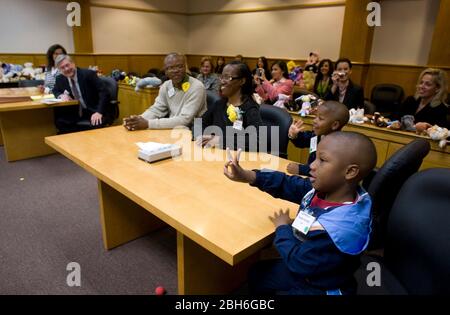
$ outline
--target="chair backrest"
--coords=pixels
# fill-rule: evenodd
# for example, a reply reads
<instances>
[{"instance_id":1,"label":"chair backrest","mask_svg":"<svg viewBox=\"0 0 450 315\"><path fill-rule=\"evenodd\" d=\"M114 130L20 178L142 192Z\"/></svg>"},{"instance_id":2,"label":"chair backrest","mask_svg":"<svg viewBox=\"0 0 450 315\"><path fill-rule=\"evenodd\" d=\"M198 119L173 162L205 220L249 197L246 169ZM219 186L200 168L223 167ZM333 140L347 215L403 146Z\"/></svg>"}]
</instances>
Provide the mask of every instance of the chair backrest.
<instances>
[{"instance_id":1,"label":"chair backrest","mask_svg":"<svg viewBox=\"0 0 450 315\"><path fill-rule=\"evenodd\" d=\"M287 149L289 141L288 136L289 128L292 122L292 118L290 114L284 109L272 106L273 105L262 104L260 107L260 112L263 123L263 126L267 126L267 136L266 140L267 148L267 152L281 157L283 158L287 158ZM275 141L272 141L272 135L279 135L273 139ZM262 135L260 130L260 137Z\"/></svg>"},{"instance_id":2,"label":"chair backrest","mask_svg":"<svg viewBox=\"0 0 450 315\"><path fill-rule=\"evenodd\" d=\"M376 106L376 111L380 112L384 114L391 113L395 112L398 108L403 99L404 95L404 91L402 87L398 85L394 84L379 84L374 86L371 92L371 102Z\"/></svg>"},{"instance_id":3,"label":"chair backrest","mask_svg":"<svg viewBox=\"0 0 450 315\"><path fill-rule=\"evenodd\" d=\"M450 294L450 233L449 229L450 215L450 169L438 168L425 170L411 176L403 186L396 199L388 223L386 244L384 257L386 266L396 277L410 294Z\"/></svg>"},{"instance_id":4,"label":"chair backrest","mask_svg":"<svg viewBox=\"0 0 450 315\"><path fill-rule=\"evenodd\" d=\"M40 85L44 85L44 80L19 80L18 83L18 87L35 87Z\"/></svg>"},{"instance_id":5,"label":"chair backrest","mask_svg":"<svg viewBox=\"0 0 450 315\"><path fill-rule=\"evenodd\" d=\"M395 199L399 191L406 180L419 169L423 159L428 153L430 149L430 145L428 141L424 139L416 139L400 149L389 158L377 172L370 183L368 191L372 199L373 231L369 245L369 249L383 248L386 234L386 227L389 214Z\"/></svg>"},{"instance_id":6,"label":"chair backrest","mask_svg":"<svg viewBox=\"0 0 450 315\"><path fill-rule=\"evenodd\" d=\"M376 106L371 102L366 100L365 99L363 107L364 109L364 114L366 114L373 115L376 110Z\"/></svg>"},{"instance_id":7,"label":"chair backrest","mask_svg":"<svg viewBox=\"0 0 450 315\"><path fill-rule=\"evenodd\" d=\"M118 101L118 84L116 80L114 78L101 76L99 78L103 83L110 97L111 107L110 115L113 121L119 117L119 109L117 99Z\"/></svg>"},{"instance_id":8,"label":"chair backrest","mask_svg":"<svg viewBox=\"0 0 450 315\"><path fill-rule=\"evenodd\" d=\"M206 90L207 104L207 106L208 110L212 110L213 105L219 100L221 99L221 97L217 92L210 90Z\"/></svg>"}]
</instances>

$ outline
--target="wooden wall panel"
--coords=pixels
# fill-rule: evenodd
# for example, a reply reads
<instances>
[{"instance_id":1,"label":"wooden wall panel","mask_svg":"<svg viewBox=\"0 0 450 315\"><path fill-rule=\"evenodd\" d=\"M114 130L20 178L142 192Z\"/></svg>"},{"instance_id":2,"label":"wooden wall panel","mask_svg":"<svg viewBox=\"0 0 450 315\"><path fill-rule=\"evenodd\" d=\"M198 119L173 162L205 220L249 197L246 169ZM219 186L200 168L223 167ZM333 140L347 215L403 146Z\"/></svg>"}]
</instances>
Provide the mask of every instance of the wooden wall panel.
<instances>
[{"instance_id":1,"label":"wooden wall panel","mask_svg":"<svg viewBox=\"0 0 450 315\"><path fill-rule=\"evenodd\" d=\"M81 25L72 27L74 47L76 53L93 53L93 47L92 32L91 23L90 4L90 0L77 0L81 8Z\"/></svg>"},{"instance_id":2,"label":"wooden wall panel","mask_svg":"<svg viewBox=\"0 0 450 315\"><path fill-rule=\"evenodd\" d=\"M83 68L89 68L87 67L92 66L96 65L96 63L95 56L88 54L78 55L74 54L70 56L74 59L74 60L77 66Z\"/></svg>"},{"instance_id":3,"label":"wooden wall panel","mask_svg":"<svg viewBox=\"0 0 450 315\"><path fill-rule=\"evenodd\" d=\"M129 70L127 71L136 72L141 75L147 73L147 71L151 68L157 68L161 70L163 69L164 55L131 55L130 54L128 63L129 65Z\"/></svg>"},{"instance_id":4,"label":"wooden wall panel","mask_svg":"<svg viewBox=\"0 0 450 315\"><path fill-rule=\"evenodd\" d=\"M96 55L95 58L96 63L95 63L104 74L109 74L115 69L129 69L128 58L127 56L119 55Z\"/></svg>"},{"instance_id":5,"label":"wooden wall panel","mask_svg":"<svg viewBox=\"0 0 450 315\"><path fill-rule=\"evenodd\" d=\"M431 48L430 50L428 62L429 65L433 65L450 66L450 5L450 1L446 0L441 0L432 40Z\"/></svg>"}]
</instances>

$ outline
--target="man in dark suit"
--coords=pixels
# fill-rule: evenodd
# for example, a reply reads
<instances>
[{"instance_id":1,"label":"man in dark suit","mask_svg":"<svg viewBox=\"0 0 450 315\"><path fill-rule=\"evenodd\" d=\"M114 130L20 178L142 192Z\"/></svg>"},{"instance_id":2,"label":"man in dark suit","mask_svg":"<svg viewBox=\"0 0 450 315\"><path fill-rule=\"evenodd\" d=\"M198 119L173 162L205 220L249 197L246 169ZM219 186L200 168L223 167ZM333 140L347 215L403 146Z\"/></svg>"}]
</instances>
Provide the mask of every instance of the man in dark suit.
<instances>
[{"instance_id":1,"label":"man in dark suit","mask_svg":"<svg viewBox=\"0 0 450 315\"><path fill-rule=\"evenodd\" d=\"M55 59L55 64L61 73L57 78L53 90L55 97L65 101L72 100L78 100L80 105L74 106L65 106L55 108L55 123L56 127L60 133L65 133L101 127L112 122L109 113L110 97L106 88L95 72L88 69L78 68L68 55L60 55ZM86 123L79 123L84 120Z\"/></svg>"}]
</instances>

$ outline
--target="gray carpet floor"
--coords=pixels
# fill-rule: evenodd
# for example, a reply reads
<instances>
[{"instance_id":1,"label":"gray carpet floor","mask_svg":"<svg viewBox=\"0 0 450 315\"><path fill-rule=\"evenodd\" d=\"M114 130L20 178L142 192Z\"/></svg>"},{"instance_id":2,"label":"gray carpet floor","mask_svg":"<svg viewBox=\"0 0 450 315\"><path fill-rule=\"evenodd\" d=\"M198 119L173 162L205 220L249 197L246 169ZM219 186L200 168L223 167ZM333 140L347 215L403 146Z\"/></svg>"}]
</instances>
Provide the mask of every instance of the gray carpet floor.
<instances>
[{"instance_id":1,"label":"gray carpet floor","mask_svg":"<svg viewBox=\"0 0 450 315\"><path fill-rule=\"evenodd\" d=\"M155 286L163 285L169 294L177 294L176 249L176 232L170 228L165 228L109 251L103 248L99 215L99 207L96 178L59 154L27 160L8 163L5 159L4 147L0 147L0 294L154 294ZM81 287L69 287L66 282L69 272L65 269L70 262L78 262L81 268Z\"/></svg>"}]
</instances>

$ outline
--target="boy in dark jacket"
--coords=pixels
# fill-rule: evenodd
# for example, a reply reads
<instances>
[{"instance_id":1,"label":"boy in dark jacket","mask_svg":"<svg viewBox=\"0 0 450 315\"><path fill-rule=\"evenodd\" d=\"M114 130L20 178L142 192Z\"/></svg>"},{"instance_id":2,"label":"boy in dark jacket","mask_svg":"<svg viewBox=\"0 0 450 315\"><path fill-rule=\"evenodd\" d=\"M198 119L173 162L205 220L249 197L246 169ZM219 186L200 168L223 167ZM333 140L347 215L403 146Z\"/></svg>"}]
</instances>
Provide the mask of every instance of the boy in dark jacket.
<instances>
[{"instance_id":1,"label":"boy in dark jacket","mask_svg":"<svg viewBox=\"0 0 450 315\"><path fill-rule=\"evenodd\" d=\"M313 131L302 131L303 120L294 121L290 127L288 136L296 147L303 148L310 148L307 164L288 163L287 172L291 174L309 176L310 169L309 165L315 160L317 145L321 139L332 132L341 130L346 125L349 120L349 112L347 108L344 104L334 101L327 101L319 106L315 117L313 121Z\"/></svg>"},{"instance_id":2,"label":"boy in dark jacket","mask_svg":"<svg viewBox=\"0 0 450 315\"><path fill-rule=\"evenodd\" d=\"M359 254L366 248L369 241L371 200L369 195L359 186L359 182L372 170L376 163L376 150L370 139L362 134L351 132L333 132L319 143L315 161L311 165L310 179L306 179L296 176L289 176L279 171L259 171L245 170L239 165L238 158L239 154L225 164L224 174L232 180L248 183L276 197L300 204L300 208L294 221L290 219L289 210L276 212L270 218L276 227L274 244L282 259L263 261L255 265L250 272L249 286L252 293L263 294L354 294L356 290L356 282L353 275L360 263ZM314 188L308 191L308 180Z\"/></svg>"}]
</instances>

